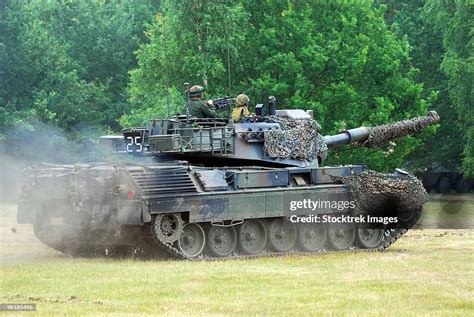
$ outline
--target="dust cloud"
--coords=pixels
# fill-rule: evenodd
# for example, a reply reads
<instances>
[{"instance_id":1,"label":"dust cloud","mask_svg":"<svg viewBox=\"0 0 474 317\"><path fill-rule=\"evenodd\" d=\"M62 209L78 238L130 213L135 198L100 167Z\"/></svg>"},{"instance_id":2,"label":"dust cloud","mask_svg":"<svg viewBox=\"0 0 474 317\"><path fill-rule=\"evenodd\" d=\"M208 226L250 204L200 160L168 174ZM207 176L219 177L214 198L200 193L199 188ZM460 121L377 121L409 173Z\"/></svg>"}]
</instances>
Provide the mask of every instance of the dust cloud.
<instances>
[{"instance_id":1,"label":"dust cloud","mask_svg":"<svg viewBox=\"0 0 474 317\"><path fill-rule=\"evenodd\" d=\"M79 126L74 132L67 133L56 127L51 126L37 120L30 120L25 127L14 129L6 133L6 140L0 143L0 203L16 203L21 190L24 179L22 171L28 166L36 162L45 162L55 164L66 164L83 163L95 161L103 161L109 159L105 150L101 149L98 143L98 137L105 132L96 128L83 125ZM74 138L69 137L74 134Z\"/></svg>"},{"instance_id":2,"label":"dust cloud","mask_svg":"<svg viewBox=\"0 0 474 317\"><path fill-rule=\"evenodd\" d=\"M82 163L94 161L104 161L110 158L98 145L98 136L103 135L103 131L91 127L81 126L73 133L66 133L57 127L53 127L36 120L31 120L23 127L7 131L5 140L0 143L0 264L19 263L66 256L41 243L36 237L31 224L18 224L16 215L18 201L26 179L24 169L38 162L44 162L56 164L67 164ZM76 135L71 139L69 135Z\"/></svg>"}]
</instances>

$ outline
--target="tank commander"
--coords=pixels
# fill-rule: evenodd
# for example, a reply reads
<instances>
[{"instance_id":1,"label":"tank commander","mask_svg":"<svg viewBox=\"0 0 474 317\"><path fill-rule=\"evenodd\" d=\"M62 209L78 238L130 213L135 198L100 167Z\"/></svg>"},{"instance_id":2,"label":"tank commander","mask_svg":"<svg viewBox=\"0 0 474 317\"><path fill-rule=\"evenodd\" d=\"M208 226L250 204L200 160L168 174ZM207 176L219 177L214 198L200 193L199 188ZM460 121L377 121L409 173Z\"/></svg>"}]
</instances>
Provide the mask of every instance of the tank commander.
<instances>
[{"instance_id":1,"label":"tank commander","mask_svg":"<svg viewBox=\"0 0 474 317\"><path fill-rule=\"evenodd\" d=\"M241 94L236 97L236 108L233 110L232 115L234 122L238 122L242 121L242 119L248 116L251 114L249 110L248 111L248 107L250 100L248 96L244 94Z\"/></svg>"},{"instance_id":2,"label":"tank commander","mask_svg":"<svg viewBox=\"0 0 474 317\"><path fill-rule=\"evenodd\" d=\"M189 89L188 93L189 97L185 105L183 113L189 114L190 116L200 118L216 118L217 116L216 112L210 108L212 105L212 103L203 101L203 94L206 89L202 86L198 85L194 85Z\"/></svg>"}]
</instances>

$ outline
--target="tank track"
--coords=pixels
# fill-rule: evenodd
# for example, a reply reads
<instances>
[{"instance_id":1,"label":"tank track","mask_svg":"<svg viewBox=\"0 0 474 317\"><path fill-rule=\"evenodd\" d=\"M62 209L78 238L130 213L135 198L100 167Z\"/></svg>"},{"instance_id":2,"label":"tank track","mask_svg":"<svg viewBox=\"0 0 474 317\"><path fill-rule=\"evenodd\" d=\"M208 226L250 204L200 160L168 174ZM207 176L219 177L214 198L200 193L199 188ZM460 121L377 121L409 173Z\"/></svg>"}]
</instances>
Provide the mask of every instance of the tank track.
<instances>
[{"instance_id":1,"label":"tank track","mask_svg":"<svg viewBox=\"0 0 474 317\"><path fill-rule=\"evenodd\" d=\"M351 253L360 252L378 252L383 251L388 248L404 235L406 232L416 224L421 216L421 210L415 213L408 223L404 224L403 228L397 224L393 224L385 228L381 242L374 248L364 248L356 243L357 237L350 247L344 250L333 250L325 246L317 251L303 251L297 250L296 246L290 250L285 252L272 251L266 248L260 253L248 255L249 254L239 254L234 250L230 255L222 257L214 256L208 252L202 252L198 257L190 257L180 251L175 242L169 243L158 239L154 233L153 227L153 223L149 223L141 228L141 242L135 244L131 241L131 243L106 246L82 243L72 245L66 244L51 244L41 239L39 240L60 252L77 257L100 257L107 256L122 258L154 259L175 260L200 261L215 261L255 259L265 257L281 257L294 255L301 256L311 256L335 252L347 252ZM326 241L328 233L326 233Z\"/></svg>"},{"instance_id":2,"label":"tank track","mask_svg":"<svg viewBox=\"0 0 474 317\"><path fill-rule=\"evenodd\" d=\"M375 248L362 248L353 243L353 245L346 250L332 250L325 248L312 252L299 251L275 252L266 250L262 253L253 255L239 254L232 253L234 254L224 257L217 257L213 256L208 253L204 253L197 257L188 257L176 247L171 244L158 240L153 234L151 227L148 231L148 240L150 243L149 247L156 248L158 249L160 254L163 255L166 253L167 257L178 260L197 261L215 261L238 260L243 260L260 258L265 257L281 257L294 255L301 256L311 256L335 252L347 252L351 253L360 252L381 252L388 248L404 235L405 233L417 223L421 216L421 209L414 214L409 223L405 223L404 228L400 228L397 224L388 226L384 229L384 236L379 246Z\"/></svg>"},{"instance_id":3,"label":"tank track","mask_svg":"<svg viewBox=\"0 0 474 317\"><path fill-rule=\"evenodd\" d=\"M389 247L405 234L409 230L405 229L389 229L384 231L385 236L383 242L380 247L373 249L358 248L357 246L353 246L347 250L342 250L340 251L324 249L314 252L295 251L283 252L269 252L253 255L245 255L235 254L225 257L216 257L205 255L198 257L188 257L175 247L171 245L162 243L157 241L157 245L159 244L162 251L165 251L172 258L177 260L200 261L216 261L253 259L265 257L282 257L295 255L300 256L310 256L336 252L348 252L352 253L359 252L381 252Z\"/></svg>"},{"instance_id":4,"label":"tank track","mask_svg":"<svg viewBox=\"0 0 474 317\"><path fill-rule=\"evenodd\" d=\"M409 230L405 229L386 229L384 232L384 237L383 241L379 247L372 249L361 248L354 245L346 250L331 250L326 248L313 252L298 251L278 252L273 252L267 250L263 253L253 255L239 254L235 254L225 257L217 257L207 254L196 257L189 257L182 253L179 249L172 245L161 242L156 239L150 234L149 241L146 245L119 245L112 247L102 246L87 245L72 247L68 245L50 246L60 252L71 256L88 258L101 257L131 258L144 259L174 260L197 261L218 261L255 259L269 257L282 257L295 255L298 256L312 256L336 252L354 253L363 252L381 252L388 248L404 235ZM122 252L114 251L122 248Z\"/></svg>"}]
</instances>

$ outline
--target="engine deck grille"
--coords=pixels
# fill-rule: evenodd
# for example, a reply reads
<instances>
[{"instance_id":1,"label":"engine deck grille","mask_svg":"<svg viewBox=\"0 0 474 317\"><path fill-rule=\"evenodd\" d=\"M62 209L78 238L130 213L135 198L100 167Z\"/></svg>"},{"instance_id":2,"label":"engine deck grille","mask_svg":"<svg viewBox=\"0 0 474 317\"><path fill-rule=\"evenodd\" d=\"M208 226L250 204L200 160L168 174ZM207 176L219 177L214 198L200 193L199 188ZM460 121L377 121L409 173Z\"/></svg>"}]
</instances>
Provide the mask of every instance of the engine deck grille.
<instances>
[{"instance_id":1,"label":"engine deck grille","mask_svg":"<svg viewBox=\"0 0 474 317\"><path fill-rule=\"evenodd\" d=\"M133 170L128 172L141 190L142 197L147 199L173 195L177 195L185 193L193 193L197 192L196 186L195 186L188 173L184 167L165 167L167 168L162 168L142 170Z\"/></svg>"}]
</instances>

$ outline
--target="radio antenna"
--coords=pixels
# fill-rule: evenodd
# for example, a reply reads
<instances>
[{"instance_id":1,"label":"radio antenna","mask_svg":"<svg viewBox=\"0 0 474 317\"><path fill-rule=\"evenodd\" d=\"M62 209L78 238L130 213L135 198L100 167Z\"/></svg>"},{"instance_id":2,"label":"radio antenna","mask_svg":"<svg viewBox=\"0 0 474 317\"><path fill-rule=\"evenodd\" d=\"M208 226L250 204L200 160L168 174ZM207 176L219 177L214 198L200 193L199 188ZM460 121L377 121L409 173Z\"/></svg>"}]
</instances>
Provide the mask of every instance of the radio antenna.
<instances>
[{"instance_id":1,"label":"radio antenna","mask_svg":"<svg viewBox=\"0 0 474 317\"><path fill-rule=\"evenodd\" d=\"M228 79L229 97L233 96L232 95L231 84L231 73L230 54L230 48L229 41L228 26L229 14L227 10L227 14L225 26L226 39L227 49L227 63Z\"/></svg>"},{"instance_id":2,"label":"radio antenna","mask_svg":"<svg viewBox=\"0 0 474 317\"><path fill-rule=\"evenodd\" d=\"M189 84L190 83L186 82L184 84L185 89L186 103L186 112L187 120L185 121L189 122L190 113L189 112Z\"/></svg>"}]
</instances>

